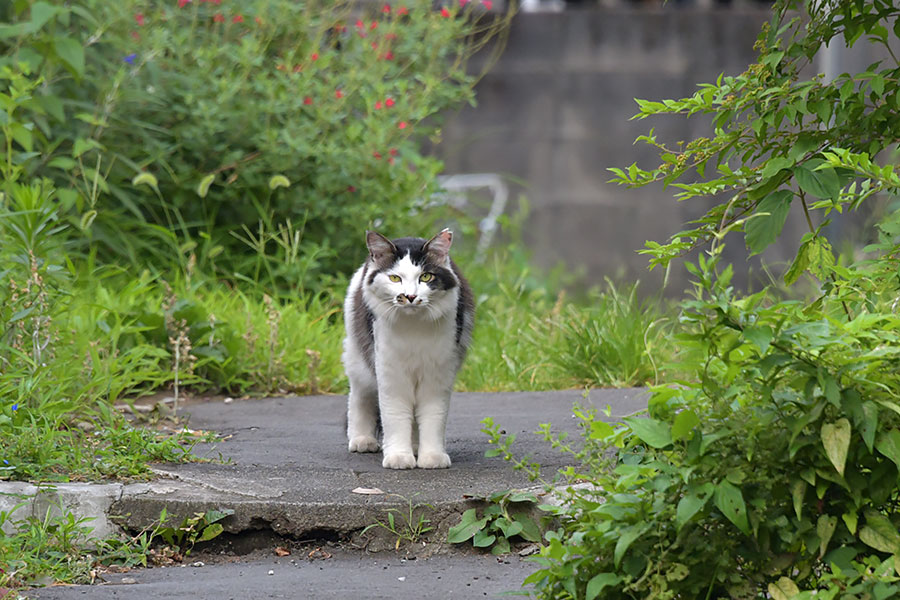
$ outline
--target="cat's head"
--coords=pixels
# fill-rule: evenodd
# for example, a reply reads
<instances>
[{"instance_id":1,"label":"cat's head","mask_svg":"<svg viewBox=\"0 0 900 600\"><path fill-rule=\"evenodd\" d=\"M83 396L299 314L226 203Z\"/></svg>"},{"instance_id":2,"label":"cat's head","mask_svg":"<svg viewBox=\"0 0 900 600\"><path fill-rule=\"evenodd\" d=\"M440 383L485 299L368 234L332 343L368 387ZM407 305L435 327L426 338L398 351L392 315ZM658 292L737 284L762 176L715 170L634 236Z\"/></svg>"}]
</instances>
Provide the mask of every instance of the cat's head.
<instances>
[{"instance_id":1,"label":"cat's head","mask_svg":"<svg viewBox=\"0 0 900 600\"><path fill-rule=\"evenodd\" d=\"M449 254L452 241L452 232L446 229L429 240L418 238L402 238L391 240L376 232L368 231L366 239L370 264L364 284L371 297L387 308L413 312L420 311L436 318L454 306L459 282L452 269Z\"/></svg>"}]
</instances>

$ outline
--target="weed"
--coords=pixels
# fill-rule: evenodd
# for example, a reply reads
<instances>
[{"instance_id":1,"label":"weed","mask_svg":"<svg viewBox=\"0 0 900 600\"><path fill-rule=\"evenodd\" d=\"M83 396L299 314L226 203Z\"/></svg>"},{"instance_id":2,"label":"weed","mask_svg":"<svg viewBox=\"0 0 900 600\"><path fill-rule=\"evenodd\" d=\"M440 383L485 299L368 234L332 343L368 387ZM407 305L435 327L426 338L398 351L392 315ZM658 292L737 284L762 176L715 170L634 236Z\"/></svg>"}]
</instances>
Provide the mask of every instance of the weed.
<instances>
[{"instance_id":1,"label":"weed","mask_svg":"<svg viewBox=\"0 0 900 600\"><path fill-rule=\"evenodd\" d=\"M433 509L432 505L425 503L413 503L412 499L397 496L407 502L407 508L404 512L396 508L389 508L386 512L386 521L378 521L369 525L362 530L361 535L374 528L381 528L396 537L395 549L399 549L402 542L413 544L421 540L425 534L433 530L429 519L425 517L425 508Z\"/></svg>"},{"instance_id":2,"label":"weed","mask_svg":"<svg viewBox=\"0 0 900 600\"><path fill-rule=\"evenodd\" d=\"M178 526L166 526L167 512L164 508L160 517L160 525L154 528L153 533L171 546L178 549L185 556L189 555L196 543L212 540L225 531L220 521L233 514L235 510L229 509L210 510L196 513L192 516L184 518Z\"/></svg>"},{"instance_id":3,"label":"weed","mask_svg":"<svg viewBox=\"0 0 900 600\"><path fill-rule=\"evenodd\" d=\"M531 542L541 542L541 528L527 510L537 503L537 498L531 493L519 491L507 491L493 494L486 499L489 504L479 517L476 508L468 509L463 513L460 523L450 528L448 532L448 541L456 545L471 540L474 547L483 548L491 548L491 553L496 555L510 552L510 540L521 539Z\"/></svg>"}]
</instances>

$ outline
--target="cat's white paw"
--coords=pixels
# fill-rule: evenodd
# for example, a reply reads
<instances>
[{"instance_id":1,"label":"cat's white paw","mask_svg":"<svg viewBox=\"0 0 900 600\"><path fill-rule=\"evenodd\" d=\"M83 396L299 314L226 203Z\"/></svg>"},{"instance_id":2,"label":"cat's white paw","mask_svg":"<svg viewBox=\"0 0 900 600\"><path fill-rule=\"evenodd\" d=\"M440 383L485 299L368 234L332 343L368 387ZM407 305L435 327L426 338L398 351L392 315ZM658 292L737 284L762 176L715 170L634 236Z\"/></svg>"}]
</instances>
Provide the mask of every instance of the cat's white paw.
<instances>
[{"instance_id":1,"label":"cat's white paw","mask_svg":"<svg viewBox=\"0 0 900 600\"><path fill-rule=\"evenodd\" d=\"M429 453L427 454L423 454L418 457L417 465L419 468L430 469L450 468L451 462L449 455L445 453Z\"/></svg>"},{"instance_id":2,"label":"cat's white paw","mask_svg":"<svg viewBox=\"0 0 900 600\"><path fill-rule=\"evenodd\" d=\"M416 467L416 460L414 455L410 453L397 453L395 454L387 454L384 456L382 464L384 468L395 469L411 469Z\"/></svg>"},{"instance_id":3,"label":"cat's white paw","mask_svg":"<svg viewBox=\"0 0 900 600\"><path fill-rule=\"evenodd\" d=\"M356 436L349 441L349 451L354 452L369 453L378 451L379 447L378 441L374 437L363 435L359 436Z\"/></svg>"}]
</instances>

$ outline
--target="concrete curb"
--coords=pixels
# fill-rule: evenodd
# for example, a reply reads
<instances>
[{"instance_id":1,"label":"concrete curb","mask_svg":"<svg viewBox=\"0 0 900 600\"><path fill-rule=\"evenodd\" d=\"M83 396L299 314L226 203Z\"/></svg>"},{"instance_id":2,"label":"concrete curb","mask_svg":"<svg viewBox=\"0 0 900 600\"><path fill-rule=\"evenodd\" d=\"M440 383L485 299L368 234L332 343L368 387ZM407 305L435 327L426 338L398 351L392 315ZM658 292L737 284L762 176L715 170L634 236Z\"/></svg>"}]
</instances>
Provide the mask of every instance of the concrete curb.
<instances>
[{"instance_id":1,"label":"concrete curb","mask_svg":"<svg viewBox=\"0 0 900 600\"><path fill-rule=\"evenodd\" d=\"M93 529L92 537L103 538L113 536L122 530L108 518L112 505L122 498L126 485L119 483L102 484L76 483L43 484L37 485L20 482L1 482L0 487L0 512L6 513L7 517L2 528L7 535L14 533L13 521L21 521L30 518L44 519L48 514L52 517L62 517L66 514L72 514L78 520L83 520L85 525Z\"/></svg>"}]
</instances>

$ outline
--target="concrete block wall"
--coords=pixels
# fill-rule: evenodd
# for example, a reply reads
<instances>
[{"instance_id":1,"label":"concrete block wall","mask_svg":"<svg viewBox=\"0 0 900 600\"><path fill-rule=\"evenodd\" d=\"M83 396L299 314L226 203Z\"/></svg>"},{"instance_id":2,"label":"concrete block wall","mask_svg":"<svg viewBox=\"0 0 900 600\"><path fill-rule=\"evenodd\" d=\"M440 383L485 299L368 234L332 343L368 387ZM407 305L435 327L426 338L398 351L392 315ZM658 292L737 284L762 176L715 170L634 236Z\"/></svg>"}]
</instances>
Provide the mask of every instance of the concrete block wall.
<instances>
[{"instance_id":1,"label":"concrete block wall","mask_svg":"<svg viewBox=\"0 0 900 600\"><path fill-rule=\"evenodd\" d=\"M628 121L638 110L633 98L658 99L689 96L699 83L714 81L718 74L737 75L756 59L752 47L762 23L770 17L769 8L748 6L726 9L694 8L601 8L595 7L552 13L521 13L514 18L505 53L477 86L478 105L449 116L437 153L445 160L447 174L497 172L523 183L513 185L513 195L526 194L532 207L525 237L540 264L551 266L561 261L584 272L587 284L601 283L605 276L628 280L641 279L644 291L658 289L663 279L659 269L648 274L646 256L637 254L647 240L664 241L690 219L701 215L706 207L695 200L679 203L661 186L629 190L609 183L608 166L624 167L636 161L646 168L660 163L655 150L644 144L633 145L634 139L654 127L660 139L675 142L709 134L708 119L700 115L689 119L673 117ZM801 215L790 215L784 242L765 255L769 262L787 261L806 226ZM738 285L746 283L748 264L739 239L729 258L736 264ZM666 295L680 295L688 284L683 269L674 269Z\"/></svg>"}]
</instances>

